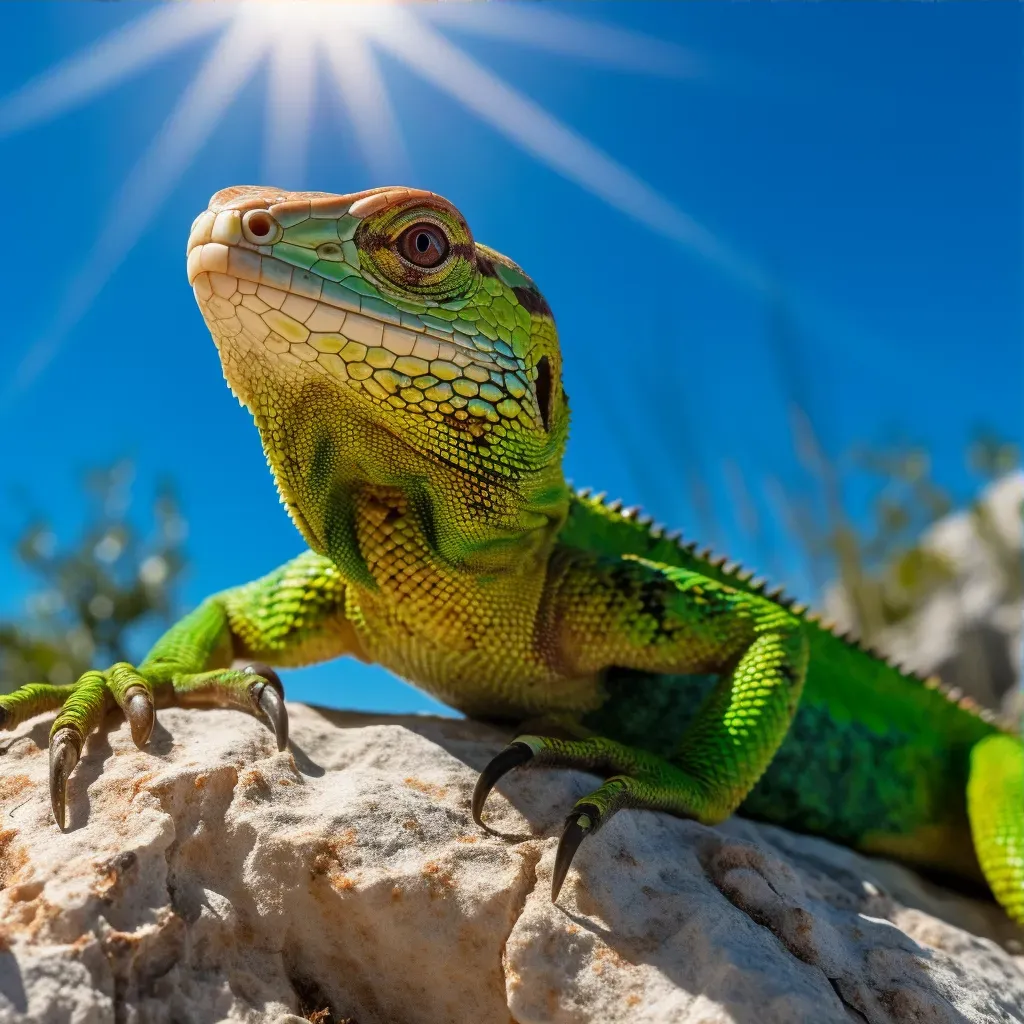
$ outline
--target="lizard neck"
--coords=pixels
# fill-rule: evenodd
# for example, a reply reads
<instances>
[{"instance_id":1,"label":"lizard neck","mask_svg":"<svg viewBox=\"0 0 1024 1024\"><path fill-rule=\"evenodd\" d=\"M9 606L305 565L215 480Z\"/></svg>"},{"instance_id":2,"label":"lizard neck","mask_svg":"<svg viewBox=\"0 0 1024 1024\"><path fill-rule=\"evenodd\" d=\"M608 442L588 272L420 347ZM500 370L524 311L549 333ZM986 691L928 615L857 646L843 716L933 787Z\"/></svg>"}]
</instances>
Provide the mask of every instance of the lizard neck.
<instances>
[{"instance_id":1,"label":"lizard neck","mask_svg":"<svg viewBox=\"0 0 1024 1024\"><path fill-rule=\"evenodd\" d=\"M569 492L558 462L532 473L502 477L444 462L432 454L419 451L380 423L366 417L354 399L315 382L302 388L293 402L285 404L277 393L272 403L254 401L250 405L283 502L311 548L332 558L350 583L373 590L393 571L380 544L379 525L401 520L405 545L422 569L429 563L477 576L541 572L569 510Z\"/></svg>"}]
</instances>

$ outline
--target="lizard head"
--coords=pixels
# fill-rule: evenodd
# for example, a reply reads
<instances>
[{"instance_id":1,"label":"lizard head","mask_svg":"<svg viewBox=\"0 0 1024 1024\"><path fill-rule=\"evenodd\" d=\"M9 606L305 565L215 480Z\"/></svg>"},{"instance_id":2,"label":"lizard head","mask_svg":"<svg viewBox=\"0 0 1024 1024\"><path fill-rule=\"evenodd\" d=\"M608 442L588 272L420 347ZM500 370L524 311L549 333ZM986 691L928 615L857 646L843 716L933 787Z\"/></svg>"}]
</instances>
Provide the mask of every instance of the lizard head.
<instances>
[{"instance_id":1,"label":"lizard head","mask_svg":"<svg viewBox=\"0 0 1024 1024\"><path fill-rule=\"evenodd\" d=\"M520 512L564 499L560 463L569 424L557 335L548 305L530 278L511 260L475 242L466 221L453 205L431 192L395 187L344 195L242 186L220 190L193 223L187 250L188 279L218 349L227 383L253 414L285 502L314 547L324 547L306 508L314 499L299 493L329 486L324 477L381 484L451 487L451 477L470 478L490 492L510 491Z\"/></svg>"}]
</instances>

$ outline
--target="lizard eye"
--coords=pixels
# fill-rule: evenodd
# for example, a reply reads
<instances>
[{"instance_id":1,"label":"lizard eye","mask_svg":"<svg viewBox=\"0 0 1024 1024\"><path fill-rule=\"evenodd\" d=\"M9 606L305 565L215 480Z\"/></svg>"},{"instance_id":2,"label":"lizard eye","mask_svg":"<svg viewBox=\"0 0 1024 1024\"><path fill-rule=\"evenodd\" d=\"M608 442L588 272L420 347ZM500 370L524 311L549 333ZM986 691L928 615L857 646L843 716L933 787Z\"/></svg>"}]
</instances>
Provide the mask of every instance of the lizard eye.
<instances>
[{"instance_id":1,"label":"lizard eye","mask_svg":"<svg viewBox=\"0 0 1024 1024\"><path fill-rule=\"evenodd\" d=\"M409 227L397 238L397 248L400 255L410 263L420 268L429 269L437 267L447 258L450 247L445 233L436 225L429 223L419 223Z\"/></svg>"}]
</instances>

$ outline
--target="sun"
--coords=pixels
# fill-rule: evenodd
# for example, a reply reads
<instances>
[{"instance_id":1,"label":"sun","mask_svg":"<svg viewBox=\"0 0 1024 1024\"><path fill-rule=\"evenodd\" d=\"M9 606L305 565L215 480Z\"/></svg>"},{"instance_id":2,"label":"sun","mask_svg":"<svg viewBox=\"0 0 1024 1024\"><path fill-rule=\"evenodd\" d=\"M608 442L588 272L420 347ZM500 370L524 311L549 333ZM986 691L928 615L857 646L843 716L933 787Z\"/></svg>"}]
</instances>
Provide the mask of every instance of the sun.
<instances>
[{"instance_id":1,"label":"sun","mask_svg":"<svg viewBox=\"0 0 1024 1024\"><path fill-rule=\"evenodd\" d=\"M6 397L24 390L48 364L219 123L244 85L264 68L268 84L262 169L264 178L286 188L300 188L307 160L318 67L326 65L369 167L382 182L399 176L405 165L402 135L376 55L385 52L549 167L655 232L679 242L742 284L761 291L766 286L758 269L632 172L450 41L441 29L444 24L628 71L680 76L700 75L702 66L692 53L666 42L529 5L461 3L328 2L324 0L294 0L290 2L192 3L178 1L157 7L32 80L0 102L0 137L56 116L117 85L158 58L202 36L213 36L212 47L152 142L123 181L92 250L69 282L54 323L28 350Z\"/></svg>"}]
</instances>

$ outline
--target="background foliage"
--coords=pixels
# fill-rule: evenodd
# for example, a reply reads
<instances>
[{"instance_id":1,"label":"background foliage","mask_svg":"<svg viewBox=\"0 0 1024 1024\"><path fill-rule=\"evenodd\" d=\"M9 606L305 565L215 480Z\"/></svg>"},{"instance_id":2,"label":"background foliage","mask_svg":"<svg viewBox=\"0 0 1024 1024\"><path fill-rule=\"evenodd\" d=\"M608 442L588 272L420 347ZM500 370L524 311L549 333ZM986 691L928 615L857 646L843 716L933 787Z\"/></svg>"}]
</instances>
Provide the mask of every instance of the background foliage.
<instances>
[{"instance_id":1,"label":"background foliage","mask_svg":"<svg viewBox=\"0 0 1024 1024\"><path fill-rule=\"evenodd\" d=\"M144 508L132 496L133 467L124 460L112 466L88 472L83 481L87 520L77 539L58 539L44 514L29 516L20 534L12 540L17 561L29 571L34 583L17 618L0 622L0 693L33 680L59 684L71 683L85 670L139 657L161 629L180 613L175 593L186 564L185 545L187 526L170 484L162 485Z\"/></svg>"}]
</instances>

